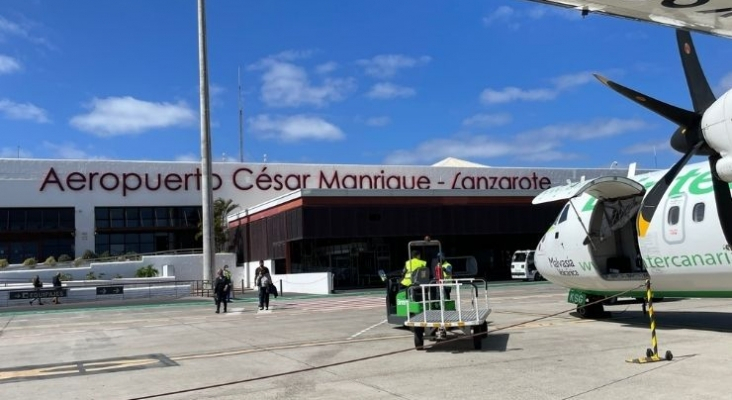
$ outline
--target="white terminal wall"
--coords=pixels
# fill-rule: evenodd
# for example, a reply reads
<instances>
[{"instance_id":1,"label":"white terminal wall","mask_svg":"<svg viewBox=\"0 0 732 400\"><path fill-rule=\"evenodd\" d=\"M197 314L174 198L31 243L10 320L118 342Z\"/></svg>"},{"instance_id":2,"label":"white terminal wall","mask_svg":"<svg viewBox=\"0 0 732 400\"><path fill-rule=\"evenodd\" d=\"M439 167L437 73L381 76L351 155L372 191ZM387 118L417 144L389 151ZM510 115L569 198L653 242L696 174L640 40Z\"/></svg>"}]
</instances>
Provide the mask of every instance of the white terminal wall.
<instances>
[{"instance_id":1,"label":"white terminal wall","mask_svg":"<svg viewBox=\"0 0 732 400\"><path fill-rule=\"evenodd\" d=\"M214 198L230 199L244 210L299 189L364 189L417 190L440 196L448 195L451 190L471 190L475 184L486 186L480 188L481 195L534 196L550 186L562 185L568 180L577 181L584 175L587 179L604 175L625 175L626 171L618 169L512 168L479 167L333 165L307 164L266 164L225 162L213 164L214 186L220 184L214 192ZM0 207L75 207L75 246L76 256L83 254L85 250L94 250L94 207L201 206L200 177L200 164L192 162L143 162L133 161L0 159L0 192L5 194L0 199ZM150 190L143 181L139 188L137 177L148 175ZM506 187L512 185L530 188Z\"/></svg>"}]
</instances>

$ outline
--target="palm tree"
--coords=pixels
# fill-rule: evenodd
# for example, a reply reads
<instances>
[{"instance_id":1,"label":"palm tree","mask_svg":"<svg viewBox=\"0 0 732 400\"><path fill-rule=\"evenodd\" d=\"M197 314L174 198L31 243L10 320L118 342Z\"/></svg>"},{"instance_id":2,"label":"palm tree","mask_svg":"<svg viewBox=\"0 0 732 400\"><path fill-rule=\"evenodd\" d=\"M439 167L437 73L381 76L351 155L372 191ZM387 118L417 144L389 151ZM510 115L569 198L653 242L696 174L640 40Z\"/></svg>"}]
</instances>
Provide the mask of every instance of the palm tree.
<instances>
[{"instance_id":1,"label":"palm tree","mask_svg":"<svg viewBox=\"0 0 732 400\"><path fill-rule=\"evenodd\" d=\"M230 199L226 200L222 198L217 198L213 204L213 223L214 221L213 231L215 246L215 250L219 252L224 250L228 239L228 231L226 225L226 216L240 206L237 204L233 204L233 200ZM203 231L202 220L198 225L199 231L194 238L197 240L203 236Z\"/></svg>"}]
</instances>

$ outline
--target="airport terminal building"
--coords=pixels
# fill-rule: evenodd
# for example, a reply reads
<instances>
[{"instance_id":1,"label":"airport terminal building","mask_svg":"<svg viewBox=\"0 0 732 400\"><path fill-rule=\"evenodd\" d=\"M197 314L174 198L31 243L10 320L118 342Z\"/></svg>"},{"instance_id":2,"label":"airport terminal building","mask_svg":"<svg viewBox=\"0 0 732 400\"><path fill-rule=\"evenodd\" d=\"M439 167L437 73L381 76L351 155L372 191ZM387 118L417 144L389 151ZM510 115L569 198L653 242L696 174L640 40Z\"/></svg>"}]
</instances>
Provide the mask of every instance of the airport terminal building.
<instances>
[{"instance_id":1,"label":"airport terminal building","mask_svg":"<svg viewBox=\"0 0 732 400\"><path fill-rule=\"evenodd\" d=\"M451 158L432 166L329 165L221 162L213 164L214 199L221 198L239 206L228 217L228 250L236 254L238 264L270 259L277 273L333 271L336 287L355 287L375 284L376 271L400 269L407 257L407 242L430 236L441 241L446 257L475 257L479 275L491 279L509 279L508 258L515 249L533 248L563 205L531 205L532 198L547 188L573 181L605 175L624 175L627 171L616 169L503 168L485 167ZM201 220L201 163L133 161L2 159L0 163L0 258L13 264L34 256L40 263L49 256L81 257L86 251L103 254L149 253L201 248L201 240L196 238Z\"/></svg>"}]
</instances>

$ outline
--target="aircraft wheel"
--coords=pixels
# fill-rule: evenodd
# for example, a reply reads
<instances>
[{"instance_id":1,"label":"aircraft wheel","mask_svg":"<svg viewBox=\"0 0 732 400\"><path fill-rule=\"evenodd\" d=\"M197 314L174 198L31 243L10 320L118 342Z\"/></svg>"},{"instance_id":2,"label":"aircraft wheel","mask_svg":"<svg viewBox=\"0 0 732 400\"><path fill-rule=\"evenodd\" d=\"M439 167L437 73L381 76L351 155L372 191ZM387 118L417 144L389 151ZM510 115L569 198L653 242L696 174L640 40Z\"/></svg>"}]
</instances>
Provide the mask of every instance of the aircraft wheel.
<instances>
[{"instance_id":1,"label":"aircraft wheel","mask_svg":"<svg viewBox=\"0 0 732 400\"><path fill-rule=\"evenodd\" d=\"M654 354L653 350L651 348L647 348L646 351L646 357L650 357L649 358L653 356Z\"/></svg>"},{"instance_id":2,"label":"aircraft wheel","mask_svg":"<svg viewBox=\"0 0 732 400\"><path fill-rule=\"evenodd\" d=\"M589 318L589 312L587 308L588 307L577 305L576 311L580 318L585 319L585 318Z\"/></svg>"},{"instance_id":3,"label":"aircraft wheel","mask_svg":"<svg viewBox=\"0 0 732 400\"><path fill-rule=\"evenodd\" d=\"M667 350L665 354L665 356L666 360L671 361L673 359L673 355L671 351L669 350Z\"/></svg>"},{"instance_id":4,"label":"aircraft wheel","mask_svg":"<svg viewBox=\"0 0 732 400\"><path fill-rule=\"evenodd\" d=\"M424 328L422 327L415 327L413 331L414 335L414 340L415 348L418 350L423 350L424 348Z\"/></svg>"}]
</instances>

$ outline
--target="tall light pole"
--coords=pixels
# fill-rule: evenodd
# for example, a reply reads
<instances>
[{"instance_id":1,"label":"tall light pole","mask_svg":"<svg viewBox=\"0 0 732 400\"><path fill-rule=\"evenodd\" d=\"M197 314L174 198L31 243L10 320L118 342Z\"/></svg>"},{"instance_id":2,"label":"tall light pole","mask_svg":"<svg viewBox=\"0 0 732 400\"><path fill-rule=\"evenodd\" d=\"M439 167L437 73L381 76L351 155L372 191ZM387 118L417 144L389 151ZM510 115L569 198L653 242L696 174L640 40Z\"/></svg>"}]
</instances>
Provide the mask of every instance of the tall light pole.
<instances>
[{"instance_id":1,"label":"tall light pole","mask_svg":"<svg viewBox=\"0 0 732 400\"><path fill-rule=\"evenodd\" d=\"M213 195L212 186L212 172L210 126L209 105L209 92L207 62L206 29L205 0L198 0L198 22L199 44L199 66L201 145L202 183L202 208L203 212L202 219L203 243L203 281L211 281L212 273L215 262L215 254L213 228L213 216L212 199Z\"/></svg>"}]
</instances>

